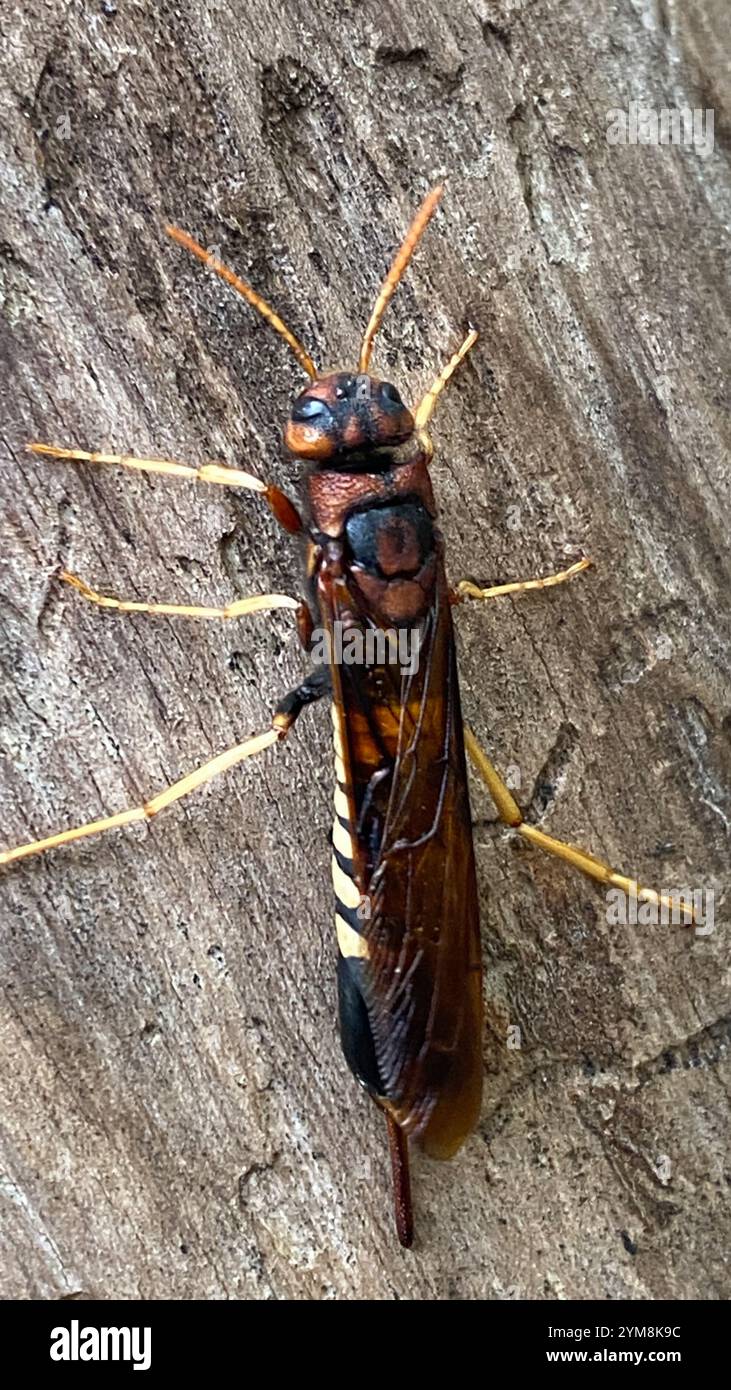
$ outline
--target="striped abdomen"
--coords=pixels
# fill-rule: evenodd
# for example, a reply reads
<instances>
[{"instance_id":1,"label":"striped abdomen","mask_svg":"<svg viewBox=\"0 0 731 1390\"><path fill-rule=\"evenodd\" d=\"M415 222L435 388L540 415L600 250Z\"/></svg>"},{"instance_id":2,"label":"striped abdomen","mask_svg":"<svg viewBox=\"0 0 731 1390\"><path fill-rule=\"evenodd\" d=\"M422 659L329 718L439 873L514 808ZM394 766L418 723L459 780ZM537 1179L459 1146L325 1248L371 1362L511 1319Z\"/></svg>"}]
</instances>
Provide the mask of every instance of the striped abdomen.
<instances>
[{"instance_id":1,"label":"striped abdomen","mask_svg":"<svg viewBox=\"0 0 731 1390\"><path fill-rule=\"evenodd\" d=\"M338 947L338 990L341 1042L346 1061L358 1080L377 1096L382 1093L372 1033L363 991L363 970L368 957L368 944L363 932L368 920L368 906L355 881L355 857L341 716L337 706L334 702L332 708L336 775L332 840L332 873L335 896L335 922Z\"/></svg>"},{"instance_id":2,"label":"striped abdomen","mask_svg":"<svg viewBox=\"0 0 731 1390\"><path fill-rule=\"evenodd\" d=\"M334 702L332 708L335 760L334 818L332 836L332 874L336 900L336 931L340 955L346 958L364 958L367 954L367 946L362 931L364 920L364 899L354 879L354 849L348 792L348 775L345 764L345 756L340 713Z\"/></svg>"}]
</instances>

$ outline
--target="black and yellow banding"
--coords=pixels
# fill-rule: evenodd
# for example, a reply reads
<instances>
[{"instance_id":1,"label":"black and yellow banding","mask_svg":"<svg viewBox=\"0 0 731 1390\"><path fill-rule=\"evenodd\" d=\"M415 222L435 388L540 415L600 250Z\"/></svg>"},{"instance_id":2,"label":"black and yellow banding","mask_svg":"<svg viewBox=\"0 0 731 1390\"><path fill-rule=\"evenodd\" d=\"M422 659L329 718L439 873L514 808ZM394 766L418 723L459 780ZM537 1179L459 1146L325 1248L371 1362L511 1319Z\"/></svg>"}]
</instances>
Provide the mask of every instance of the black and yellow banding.
<instances>
[{"instance_id":1,"label":"black and yellow banding","mask_svg":"<svg viewBox=\"0 0 731 1390\"><path fill-rule=\"evenodd\" d=\"M357 915L362 903L362 896L354 877L354 860L350 808L347 792L348 783L340 711L334 702L332 711L336 782L334 799L335 809L332 836L332 877L336 900L335 926L340 955L346 959L365 959L368 954L367 944L360 928L361 920Z\"/></svg>"}]
</instances>

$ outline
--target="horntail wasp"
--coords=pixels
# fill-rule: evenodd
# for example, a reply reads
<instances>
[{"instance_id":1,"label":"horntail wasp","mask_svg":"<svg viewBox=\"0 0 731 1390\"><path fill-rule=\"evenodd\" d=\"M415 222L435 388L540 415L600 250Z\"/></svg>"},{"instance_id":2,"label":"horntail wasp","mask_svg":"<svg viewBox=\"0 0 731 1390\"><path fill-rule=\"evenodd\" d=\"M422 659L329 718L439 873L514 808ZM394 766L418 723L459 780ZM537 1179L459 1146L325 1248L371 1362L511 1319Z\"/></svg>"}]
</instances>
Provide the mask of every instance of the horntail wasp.
<instances>
[{"instance_id":1,"label":"horntail wasp","mask_svg":"<svg viewBox=\"0 0 731 1390\"><path fill-rule=\"evenodd\" d=\"M186 233L170 225L167 233L243 296L286 342L310 381L293 403L284 433L285 447L307 466L308 521L278 487L237 469L81 451L35 443L28 447L39 455L92 464L109 464L260 493L286 531L305 537L310 594L324 632L395 635L406 627L418 633L418 661L407 669L390 659L386 647L366 662L324 662L277 706L270 728L224 752L138 807L0 853L1 865L153 816L217 775L287 737L304 706L328 694L332 699L336 775L332 870L336 901L337 974L342 1047L350 1069L386 1115L393 1175L396 1227L402 1246L413 1241L408 1142L416 1139L430 1156L446 1159L457 1152L479 1120L482 1079L482 994L478 902L465 751L490 792L501 820L531 842L605 885L613 885L659 905L677 906L600 861L524 822L517 802L461 718L451 606L559 585L589 567L586 557L547 577L483 588L466 581L449 586L429 471L433 448L428 429L434 406L479 335L471 328L414 411L405 404L394 385L369 373L373 343L389 302L443 194L436 186L419 208L380 290L363 338L356 368L320 373L306 350L268 303ZM303 645L311 649L314 626L310 604L288 595L266 594L234 601L224 608L133 602L99 594L78 577L63 571L60 577L93 603L120 611L228 620L275 607L293 609Z\"/></svg>"}]
</instances>

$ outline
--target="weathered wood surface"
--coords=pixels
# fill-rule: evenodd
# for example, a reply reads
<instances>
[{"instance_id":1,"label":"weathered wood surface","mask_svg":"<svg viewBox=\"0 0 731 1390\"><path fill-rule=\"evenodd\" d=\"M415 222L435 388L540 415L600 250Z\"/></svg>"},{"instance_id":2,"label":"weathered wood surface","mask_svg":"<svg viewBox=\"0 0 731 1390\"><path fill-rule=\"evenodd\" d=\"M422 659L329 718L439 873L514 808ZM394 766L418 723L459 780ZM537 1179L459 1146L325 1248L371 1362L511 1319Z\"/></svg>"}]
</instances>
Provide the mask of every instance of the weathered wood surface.
<instances>
[{"instance_id":1,"label":"weathered wood surface","mask_svg":"<svg viewBox=\"0 0 731 1390\"><path fill-rule=\"evenodd\" d=\"M729 864L728 461L722 436L728 360L728 110L722 0L594 3L317 4L47 4L3 18L3 230L2 840L9 844L130 805L266 722L274 701L306 669L286 615L221 625L103 615L57 583L62 565L126 596L215 603L262 589L299 589L299 556L254 499L108 470L46 464L23 453L28 438L238 464L296 488L296 470L280 457L279 428L299 375L284 346L237 300L162 236L170 217L213 245L278 306L321 362L349 362L391 251L429 182L449 172L449 195L388 317L376 356L416 396L472 317L483 339L438 414L436 478L454 574L499 581L552 570L586 549L597 569L565 588L458 614L466 712L501 766L519 770L522 798L542 824L658 884L717 888L715 933L608 925L603 893L496 831L484 794L473 788L487 973L486 1097L480 1130L451 1166L416 1163L418 1247L404 1254L392 1236L383 1123L347 1075L336 1036L328 842L331 784L328 710L311 710L290 744L214 785L156 822L15 867L2 876L0 1291L6 1296L273 1298L729 1297L729 959L721 890ZM607 145L605 112L636 98L652 106L714 107L716 151ZM507 1025L522 1029L522 1049L505 1049Z\"/></svg>"}]
</instances>

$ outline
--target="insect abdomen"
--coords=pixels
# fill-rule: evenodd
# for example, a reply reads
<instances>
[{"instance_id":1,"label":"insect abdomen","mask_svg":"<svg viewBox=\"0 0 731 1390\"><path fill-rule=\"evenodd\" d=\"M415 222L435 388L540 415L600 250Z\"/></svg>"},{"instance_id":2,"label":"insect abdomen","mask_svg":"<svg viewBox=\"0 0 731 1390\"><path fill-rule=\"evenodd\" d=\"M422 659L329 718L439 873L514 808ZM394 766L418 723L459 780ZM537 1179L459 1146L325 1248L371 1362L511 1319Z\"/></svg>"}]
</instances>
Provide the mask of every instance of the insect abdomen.
<instances>
[{"instance_id":1,"label":"insect abdomen","mask_svg":"<svg viewBox=\"0 0 731 1390\"><path fill-rule=\"evenodd\" d=\"M332 709L334 738L336 782L334 801L335 812L332 835L332 876L336 899L336 929L340 954L345 957L361 958L367 954L367 946L360 930L362 922L362 895L355 881L354 848L348 793L348 776L344 759L344 748L340 724L340 716L337 706L333 702Z\"/></svg>"},{"instance_id":2,"label":"insect abdomen","mask_svg":"<svg viewBox=\"0 0 731 1390\"><path fill-rule=\"evenodd\" d=\"M362 987L361 979L368 948L362 929L365 921L364 900L355 881L354 846L348 795L348 776L346 768L340 716L337 706L332 705L336 775L332 840L332 873L335 896L335 922L339 956L337 973L339 1016L341 1043L346 1062L358 1080L370 1091L377 1094L382 1089L376 1059L375 1047Z\"/></svg>"}]
</instances>

